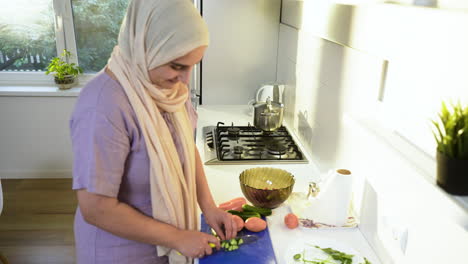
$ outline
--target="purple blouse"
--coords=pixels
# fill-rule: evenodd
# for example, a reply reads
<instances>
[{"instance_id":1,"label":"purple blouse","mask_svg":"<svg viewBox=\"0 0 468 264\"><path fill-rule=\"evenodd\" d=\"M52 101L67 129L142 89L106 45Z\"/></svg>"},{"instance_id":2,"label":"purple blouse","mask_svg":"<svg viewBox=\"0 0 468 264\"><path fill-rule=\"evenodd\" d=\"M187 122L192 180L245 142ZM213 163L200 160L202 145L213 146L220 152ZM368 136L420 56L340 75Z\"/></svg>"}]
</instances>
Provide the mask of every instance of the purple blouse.
<instances>
[{"instance_id":1,"label":"purple blouse","mask_svg":"<svg viewBox=\"0 0 468 264\"><path fill-rule=\"evenodd\" d=\"M101 72L82 89L70 121L71 137L74 156L73 169L73 190L85 189L89 192L116 198L148 216L152 216L149 175L149 159L144 139L139 126L137 118L121 85L104 72ZM83 218L79 206L76 211L74 227L77 264L130 264L168 263L167 257L158 257L155 246L126 239L112 234L86 222ZM197 115L188 99L186 105L194 130L197 122ZM167 113L162 114L171 132L175 131ZM181 144L176 136L174 142L182 161Z\"/></svg>"}]
</instances>

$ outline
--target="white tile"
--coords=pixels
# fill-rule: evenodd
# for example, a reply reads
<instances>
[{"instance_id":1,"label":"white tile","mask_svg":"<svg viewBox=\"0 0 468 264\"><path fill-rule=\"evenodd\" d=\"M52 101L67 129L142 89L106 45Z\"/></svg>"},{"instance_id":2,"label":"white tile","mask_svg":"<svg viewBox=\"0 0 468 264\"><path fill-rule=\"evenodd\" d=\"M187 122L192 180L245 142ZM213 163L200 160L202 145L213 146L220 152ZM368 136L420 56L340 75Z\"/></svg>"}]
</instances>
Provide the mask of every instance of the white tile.
<instances>
[{"instance_id":1,"label":"white tile","mask_svg":"<svg viewBox=\"0 0 468 264\"><path fill-rule=\"evenodd\" d=\"M278 56L281 57L285 56L285 57L294 62L298 61L297 60L297 56L298 34L298 30L289 26L282 24L280 24L279 39L279 45Z\"/></svg>"}]
</instances>

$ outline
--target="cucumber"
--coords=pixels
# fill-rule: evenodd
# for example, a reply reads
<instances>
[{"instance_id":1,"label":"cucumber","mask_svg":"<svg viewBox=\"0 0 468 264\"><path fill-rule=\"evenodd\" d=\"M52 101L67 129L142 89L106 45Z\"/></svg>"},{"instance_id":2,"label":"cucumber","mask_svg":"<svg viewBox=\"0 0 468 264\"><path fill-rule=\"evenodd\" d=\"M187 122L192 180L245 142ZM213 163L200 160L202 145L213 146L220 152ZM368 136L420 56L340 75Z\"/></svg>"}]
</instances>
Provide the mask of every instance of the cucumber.
<instances>
[{"instance_id":1,"label":"cucumber","mask_svg":"<svg viewBox=\"0 0 468 264\"><path fill-rule=\"evenodd\" d=\"M272 214L272 210L267 208L262 208L253 206L246 204L245 203L242 207L243 211L246 212L256 212L263 216L270 216Z\"/></svg>"},{"instance_id":2,"label":"cucumber","mask_svg":"<svg viewBox=\"0 0 468 264\"><path fill-rule=\"evenodd\" d=\"M251 217L256 217L261 218L261 215L257 212L243 212L232 210L228 210L228 212L234 215L237 215L243 219L244 221Z\"/></svg>"},{"instance_id":3,"label":"cucumber","mask_svg":"<svg viewBox=\"0 0 468 264\"><path fill-rule=\"evenodd\" d=\"M239 246L244 242L242 241L244 240L240 239L233 238L233 239L221 241L221 248L222 248L226 251L233 251L239 249Z\"/></svg>"}]
</instances>

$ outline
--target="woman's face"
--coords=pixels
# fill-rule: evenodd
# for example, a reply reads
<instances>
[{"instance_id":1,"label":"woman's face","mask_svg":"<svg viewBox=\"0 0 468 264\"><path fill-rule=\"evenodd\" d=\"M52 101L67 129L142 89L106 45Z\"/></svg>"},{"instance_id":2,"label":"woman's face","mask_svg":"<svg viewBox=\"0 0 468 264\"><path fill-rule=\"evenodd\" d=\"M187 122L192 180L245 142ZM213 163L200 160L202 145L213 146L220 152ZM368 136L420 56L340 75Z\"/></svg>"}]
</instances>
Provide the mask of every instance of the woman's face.
<instances>
[{"instance_id":1,"label":"woman's face","mask_svg":"<svg viewBox=\"0 0 468 264\"><path fill-rule=\"evenodd\" d=\"M157 67L149 71L149 76L152 83L162 88L168 89L172 89L177 83L181 82L188 85L193 67L195 65L201 60L204 54L205 50L207 46L202 46L193 50L187 54L172 61L166 64Z\"/></svg>"}]
</instances>

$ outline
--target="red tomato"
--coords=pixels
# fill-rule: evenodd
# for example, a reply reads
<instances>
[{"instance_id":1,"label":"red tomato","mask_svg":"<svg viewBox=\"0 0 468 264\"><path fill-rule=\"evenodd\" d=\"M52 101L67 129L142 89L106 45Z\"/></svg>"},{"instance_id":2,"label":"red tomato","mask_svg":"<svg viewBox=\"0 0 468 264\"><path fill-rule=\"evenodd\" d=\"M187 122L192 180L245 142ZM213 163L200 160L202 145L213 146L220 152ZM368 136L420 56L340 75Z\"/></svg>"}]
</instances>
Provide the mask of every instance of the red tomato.
<instances>
[{"instance_id":1,"label":"red tomato","mask_svg":"<svg viewBox=\"0 0 468 264\"><path fill-rule=\"evenodd\" d=\"M286 226L291 229L297 228L299 223L298 218L295 214L290 213L285 216L284 221Z\"/></svg>"}]
</instances>

